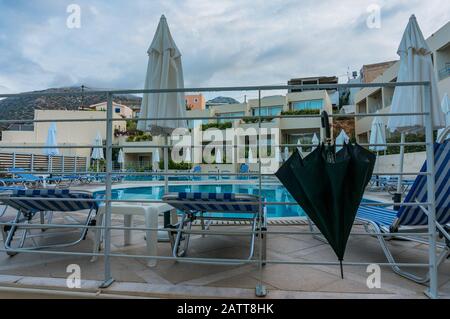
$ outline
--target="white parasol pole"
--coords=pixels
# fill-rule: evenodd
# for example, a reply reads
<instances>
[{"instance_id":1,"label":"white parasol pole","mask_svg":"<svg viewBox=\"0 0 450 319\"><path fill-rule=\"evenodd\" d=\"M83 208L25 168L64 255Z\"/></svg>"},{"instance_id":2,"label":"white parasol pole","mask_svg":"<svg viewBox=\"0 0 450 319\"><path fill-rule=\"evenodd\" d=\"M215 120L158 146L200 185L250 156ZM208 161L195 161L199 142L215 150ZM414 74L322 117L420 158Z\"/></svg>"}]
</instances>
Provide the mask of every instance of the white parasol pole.
<instances>
[{"instance_id":1,"label":"white parasol pole","mask_svg":"<svg viewBox=\"0 0 450 319\"><path fill-rule=\"evenodd\" d=\"M404 156L405 146L403 145L405 142L405 133L403 132L401 133L401 137L400 144L401 142L400 151L400 157L399 170L400 174L404 173L403 172L404 164ZM401 194L402 175L400 175L398 176L397 189L397 193L400 194Z\"/></svg>"}]
</instances>

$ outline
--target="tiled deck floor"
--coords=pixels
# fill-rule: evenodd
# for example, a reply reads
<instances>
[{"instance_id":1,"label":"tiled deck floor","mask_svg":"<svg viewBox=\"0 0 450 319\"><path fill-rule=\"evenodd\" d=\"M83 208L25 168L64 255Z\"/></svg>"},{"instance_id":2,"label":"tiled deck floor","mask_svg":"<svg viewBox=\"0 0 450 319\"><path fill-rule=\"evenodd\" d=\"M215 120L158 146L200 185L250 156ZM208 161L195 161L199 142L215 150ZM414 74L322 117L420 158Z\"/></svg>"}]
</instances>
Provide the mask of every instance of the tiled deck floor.
<instances>
[{"instance_id":1,"label":"tiled deck floor","mask_svg":"<svg viewBox=\"0 0 450 319\"><path fill-rule=\"evenodd\" d=\"M254 288L261 278L268 291L267 297L281 298L424 298L425 287L414 283L397 275L389 268L382 268L381 289L370 289L366 287L367 274L364 267L348 266L344 267L345 280L340 279L338 266L315 266L276 264L267 264L260 273L256 265L250 264L235 266L218 266L175 262L168 260L159 261L156 267L148 268L144 259L114 257L112 261L112 272L116 282L103 293L164 297L230 297L254 297ZM5 253L0 253L0 286L7 285L18 287L44 287L54 289L65 288L66 268L68 264L77 264L81 266L82 286L81 290L95 292L99 283L103 278L103 257L93 263L89 261L90 257L80 257L22 253L10 258ZM270 235L268 242L268 259L277 259L311 261L337 261L329 246L309 235ZM209 236L205 238L192 236L189 257L208 257L243 258L248 250L248 238L241 237ZM345 261L378 262L386 261L377 240L372 237L352 236L348 244ZM426 262L427 258L426 246L404 241L390 241L390 246L400 262ZM131 254L145 254L143 232L134 232L132 245L124 247L122 231L112 231L113 251ZM450 263L446 262L439 270L439 283L441 292L448 295L450 291ZM71 251L89 252L92 244L92 233L88 233L88 238L78 245L70 248ZM272 226L268 230L278 230L307 231L307 226ZM170 245L166 243L159 243L159 255L170 256ZM121 219L115 216L113 224L121 225ZM353 231L362 231L362 226L355 226ZM226 230L233 228L245 229L237 226L227 226ZM142 221L137 219L135 224L142 225ZM1 298L9 295L0 292Z\"/></svg>"}]
</instances>

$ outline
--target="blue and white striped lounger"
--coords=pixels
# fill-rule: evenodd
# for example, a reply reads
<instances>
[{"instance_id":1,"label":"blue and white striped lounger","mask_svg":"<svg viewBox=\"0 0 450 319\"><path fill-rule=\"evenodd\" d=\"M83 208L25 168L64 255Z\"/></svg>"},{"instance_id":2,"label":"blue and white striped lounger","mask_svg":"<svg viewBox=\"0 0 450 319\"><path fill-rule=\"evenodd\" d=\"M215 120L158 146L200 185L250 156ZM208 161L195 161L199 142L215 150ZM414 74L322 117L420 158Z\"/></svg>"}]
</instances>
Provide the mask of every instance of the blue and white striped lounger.
<instances>
[{"instance_id":1,"label":"blue and white striped lounger","mask_svg":"<svg viewBox=\"0 0 450 319\"><path fill-rule=\"evenodd\" d=\"M372 176L372 177L369 183L370 187L376 190L386 191L392 194L397 192L397 188L398 178L397 176ZM403 179L402 178L401 185L401 192L402 194L407 192L413 184L415 180Z\"/></svg>"},{"instance_id":2,"label":"blue and white striped lounger","mask_svg":"<svg viewBox=\"0 0 450 319\"><path fill-rule=\"evenodd\" d=\"M215 220L250 221L252 228L250 251L248 261L253 257L256 234L255 232L260 229L265 231L266 223L265 209L263 209L260 215L260 197L255 195L227 193L187 192L182 192L178 193L170 193L163 196L163 200L169 204L182 212L182 217L180 222L176 225L171 226L177 230L169 231L169 236L171 239L174 257L181 257L186 254L188 247L190 234L185 232L185 229L191 230L192 222L197 219L201 220L202 229L207 229L204 224L204 220L211 221ZM263 259L265 259L265 248L266 236L262 236L263 252ZM182 250L180 246L182 240L186 241ZM231 261L231 264L241 263ZM176 232L176 238L172 237Z\"/></svg>"},{"instance_id":3,"label":"blue and white striped lounger","mask_svg":"<svg viewBox=\"0 0 450 319\"><path fill-rule=\"evenodd\" d=\"M20 189L14 191L10 194L0 195L0 202L9 207L14 208L17 212L15 219L2 226L2 231L4 238L5 249L10 251L7 254L14 255L17 249L37 249L55 247L64 247L74 245L78 243L85 238L88 228L82 228L80 232L80 236L77 240L67 243L63 243L44 245L38 245L23 247L27 239L39 237L45 237L47 233L31 234L31 230L36 228L31 225L33 219L37 213L40 213L40 224L45 224L45 213L48 213L48 221L50 225L53 212L62 212L66 213L87 210L85 221L78 223L70 224L75 229L80 228L76 226L87 226L91 225L97 210L97 203L94 201L89 201L94 199L92 195L88 193L70 191L67 189ZM15 234L22 229L22 237L17 247L13 248L12 244ZM71 231L72 227L68 228L63 228L62 234L67 234L67 231ZM56 236L55 232L51 232L50 236ZM44 229L53 228L50 226Z\"/></svg>"},{"instance_id":4,"label":"blue and white striped lounger","mask_svg":"<svg viewBox=\"0 0 450 319\"><path fill-rule=\"evenodd\" d=\"M0 194L1 194L9 193L16 190L27 189L23 186L0 186ZM5 214L8 207L7 205L0 205L0 217L1 217ZM2 206L4 207L1 207Z\"/></svg>"},{"instance_id":5,"label":"blue and white striped lounger","mask_svg":"<svg viewBox=\"0 0 450 319\"><path fill-rule=\"evenodd\" d=\"M3 186L9 186L13 187L14 186L23 185L29 181L23 178L3 178L1 179L0 180L0 184Z\"/></svg>"},{"instance_id":6,"label":"blue and white striped lounger","mask_svg":"<svg viewBox=\"0 0 450 319\"><path fill-rule=\"evenodd\" d=\"M11 191L19 190L23 190L27 188L26 187L19 185L15 186L0 186L0 193Z\"/></svg>"},{"instance_id":7,"label":"blue and white striped lounger","mask_svg":"<svg viewBox=\"0 0 450 319\"><path fill-rule=\"evenodd\" d=\"M428 218L424 209L419 206L401 206L398 212L390 209L378 207L361 205L358 210L356 219L366 224L366 230L376 233L401 232L407 227L411 230L412 227L416 230L425 229L428 224ZM438 265L444 261L450 255L450 237L449 233L450 213L450 139L441 144L435 144L434 152L435 156L435 173L436 223L439 234L445 239L440 247L443 250L438 258ZM427 203L427 175L418 175L405 198L404 203ZM401 270L394 265L394 271L414 281L424 283L428 281L428 275L424 277L419 277ZM384 251L386 256L390 262L396 262L388 248L383 236L377 236ZM419 171L426 172L426 162ZM417 239L417 241L426 243L428 241Z\"/></svg>"},{"instance_id":8,"label":"blue and white striped lounger","mask_svg":"<svg viewBox=\"0 0 450 319\"><path fill-rule=\"evenodd\" d=\"M71 180L64 178L60 176L50 177L42 178L44 177L34 175L26 172L27 171L23 168L11 168L7 169L7 171L15 176L19 176L18 177L24 184L35 185L43 185L45 181L46 182L53 182L57 184L59 183L66 182L71 182Z\"/></svg>"}]
</instances>

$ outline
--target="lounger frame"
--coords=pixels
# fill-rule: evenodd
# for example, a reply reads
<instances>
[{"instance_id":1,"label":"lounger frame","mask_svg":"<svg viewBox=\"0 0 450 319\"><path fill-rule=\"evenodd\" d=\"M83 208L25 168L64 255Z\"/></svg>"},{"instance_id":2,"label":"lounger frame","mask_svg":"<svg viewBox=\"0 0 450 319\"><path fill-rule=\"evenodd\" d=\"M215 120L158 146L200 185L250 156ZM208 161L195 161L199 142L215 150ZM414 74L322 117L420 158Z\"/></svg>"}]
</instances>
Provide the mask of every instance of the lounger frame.
<instances>
[{"instance_id":1,"label":"lounger frame","mask_svg":"<svg viewBox=\"0 0 450 319\"><path fill-rule=\"evenodd\" d=\"M209 207L207 202L201 201L201 205L205 206L205 209L191 209L186 207L179 195L180 193L172 193L164 196L162 199L181 211L182 215L180 220L177 224L168 226L174 230L168 231L172 250L172 255L177 258L186 256L188 250L190 239L190 231L195 220L200 220L201 230L208 230L212 221L216 220L227 221L243 221L250 222L251 227L249 255L244 260L250 260L254 257L256 239L259 235L260 230L267 231L266 216L266 208L262 206L262 215L259 211L259 205L252 204L253 209L243 212L235 212L231 210L220 209L220 205L216 205L213 210ZM215 203L222 203L229 204L233 202L243 202L248 201L254 203L260 201L259 197L254 195L240 194L233 194L233 201L228 201L223 199L227 193L222 194L214 193L202 193L202 195L209 194L214 194L218 199L211 199L219 201ZM261 249L263 264L266 259L266 248L267 234L261 234ZM208 212L228 214L246 214L252 217L204 216ZM184 199L187 203L191 204L195 203L194 193L191 193L191 197ZM228 264L242 264L242 261L230 262ZM207 234L214 235L212 231ZM205 238L205 233L201 235Z\"/></svg>"},{"instance_id":2,"label":"lounger frame","mask_svg":"<svg viewBox=\"0 0 450 319\"><path fill-rule=\"evenodd\" d=\"M54 212L58 212L58 210L50 210L52 199L64 199L64 204L70 203L72 198L76 200L77 196L81 196L85 199L93 199L92 195L84 192L71 192L67 190L55 189L44 189L40 190L32 189L15 191L10 195L0 197L0 202L4 203L6 208L10 207L17 210L15 218L10 221L8 225L2 227L2 233L5 249L10 256L17 254L17 250L33 250L51 248L61 248L75 245L85 239L88 231L88 226L94 226L97 209L97 204L94 202L77 202L82 205L77 208L67 207L60 212L67 213L89 209L83 222L65 225L69 226L73 226L74 229L81 228L78 238L73 241L68 242L44 245L39 245L34 239L44 237L55 237L63 234L67 234L67 227L65 231L55 232L48 232L45 230L53 228L49 226L42 229L41 233L35 234L30 234L30 229L37 229L33 224L34 217L39 216L39 224L51 224ZM22 233L17 246L13 247L13 243L18 231L22 231ZM25 246L26 240L31 240L34 246ZM41 209L37 208L30 211L30 202L32 206L39 205ZM48 197L38 197L43 194ZM24 197L23 201L19 197Z\"/></svg>"}]
</instances>

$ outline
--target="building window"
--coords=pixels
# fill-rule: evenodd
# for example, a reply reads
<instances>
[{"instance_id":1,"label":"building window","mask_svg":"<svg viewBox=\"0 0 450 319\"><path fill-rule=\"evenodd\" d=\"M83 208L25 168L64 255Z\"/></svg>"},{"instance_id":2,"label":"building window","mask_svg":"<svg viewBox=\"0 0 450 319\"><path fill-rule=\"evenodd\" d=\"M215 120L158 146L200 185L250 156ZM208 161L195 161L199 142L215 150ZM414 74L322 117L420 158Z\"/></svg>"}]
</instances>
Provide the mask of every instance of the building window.
<instances>
[{"instance_id":1,"label":"building window","mask_svg":"<svg viewBox=\"0 0 450 319\"><path fill-rule=\"evenodd\" d=\"M197 103L198 101L198 99L196 98L194 98L194 103Z\"/></svg>"},{"instance_id":2,"label":"building window","mask_svg":"<svg viewBox=\"0 0 450 319\"><path fill-rule=\"evenodd\" d=\"M120 107L116 107L115 109L115 113L120 113Z\"/></svg>"},{"instance_id":3,"label":"building window","mask_svg":"<svg viewBox=\"0 0 450 319\"><path fill-rule=\"evenodd\" d=\"M443 80L448 77L450 76L450 63L445 63L445 66L441 69L438 72L439 81Z\"/></svg>"},{"instance_id":4,"label":"building window","mask_svg":"<svg viewBox=\"0 0 450 319\"><path fill-rule=\"evenodd\" d=\"M209 120L207 119L204 119L200 120L187 120L188 126L189 129L193 129L194 127L194 126L202 124L202 125L204 124L208 124L209 122Z\"/></svg>"},{"instance_id":5,"label":"building window","mask_svg":"<svg viewBox=\"0 0 450 319\"><path fill-rule=\"evenodd\" d=\"M323 99L317 99L315 100L309 100L292 102L292 110L319 110L323 108Z\"/></svg>"},{"instance_id":6,"label":"building window","mask_svg":"<svg viewBox=\"0 0 450 319\"><path fill-rule=\"evenodd\" d=\"M232 122L233 121L238 119L220 119L220 117L238 116L242 117L244 116L244 112L233 112L229 113L219 113L218 116L218 123Z\"/></svg>"},{"instance_id":7,"label":"building window","mask_svg":"<svg viewBox=\"0 0 450 319\"><path fill-rule=\"evenodd\" d=\"M313 144L312 140L314 135L314 133L302 133L300 134L294 134L288 135L288 143L291 144ZM304 146L306 147L302 147L302 151L304 152L308 152L312 151L312 147L310 147Z\"/></svg>"},{"instance_id":8,"label":"building window","mask_svg":"<svg viewBox=\"0 0 450 319\"><path fill-rule=\"evenodd\" d=\"M272 116L270 115L276 116L280 115L283 108L282 106L267 106L263 107L260 107L252 108L252 115L255 116L260 116L258 115L265 116Z\"/></svg>"},{"instance_id":9,"label":"building window","mask_svg":"<svg viewBox=\"0 0 450 319\"><path fill-rule=\"evenodd\" d=\"M366 132L364 133L362 133L358 135L358 143L368 143L369 139L368 138L368 133ZM386 133L388 133L387 131Z\"/></svg>"}]
</instances>

